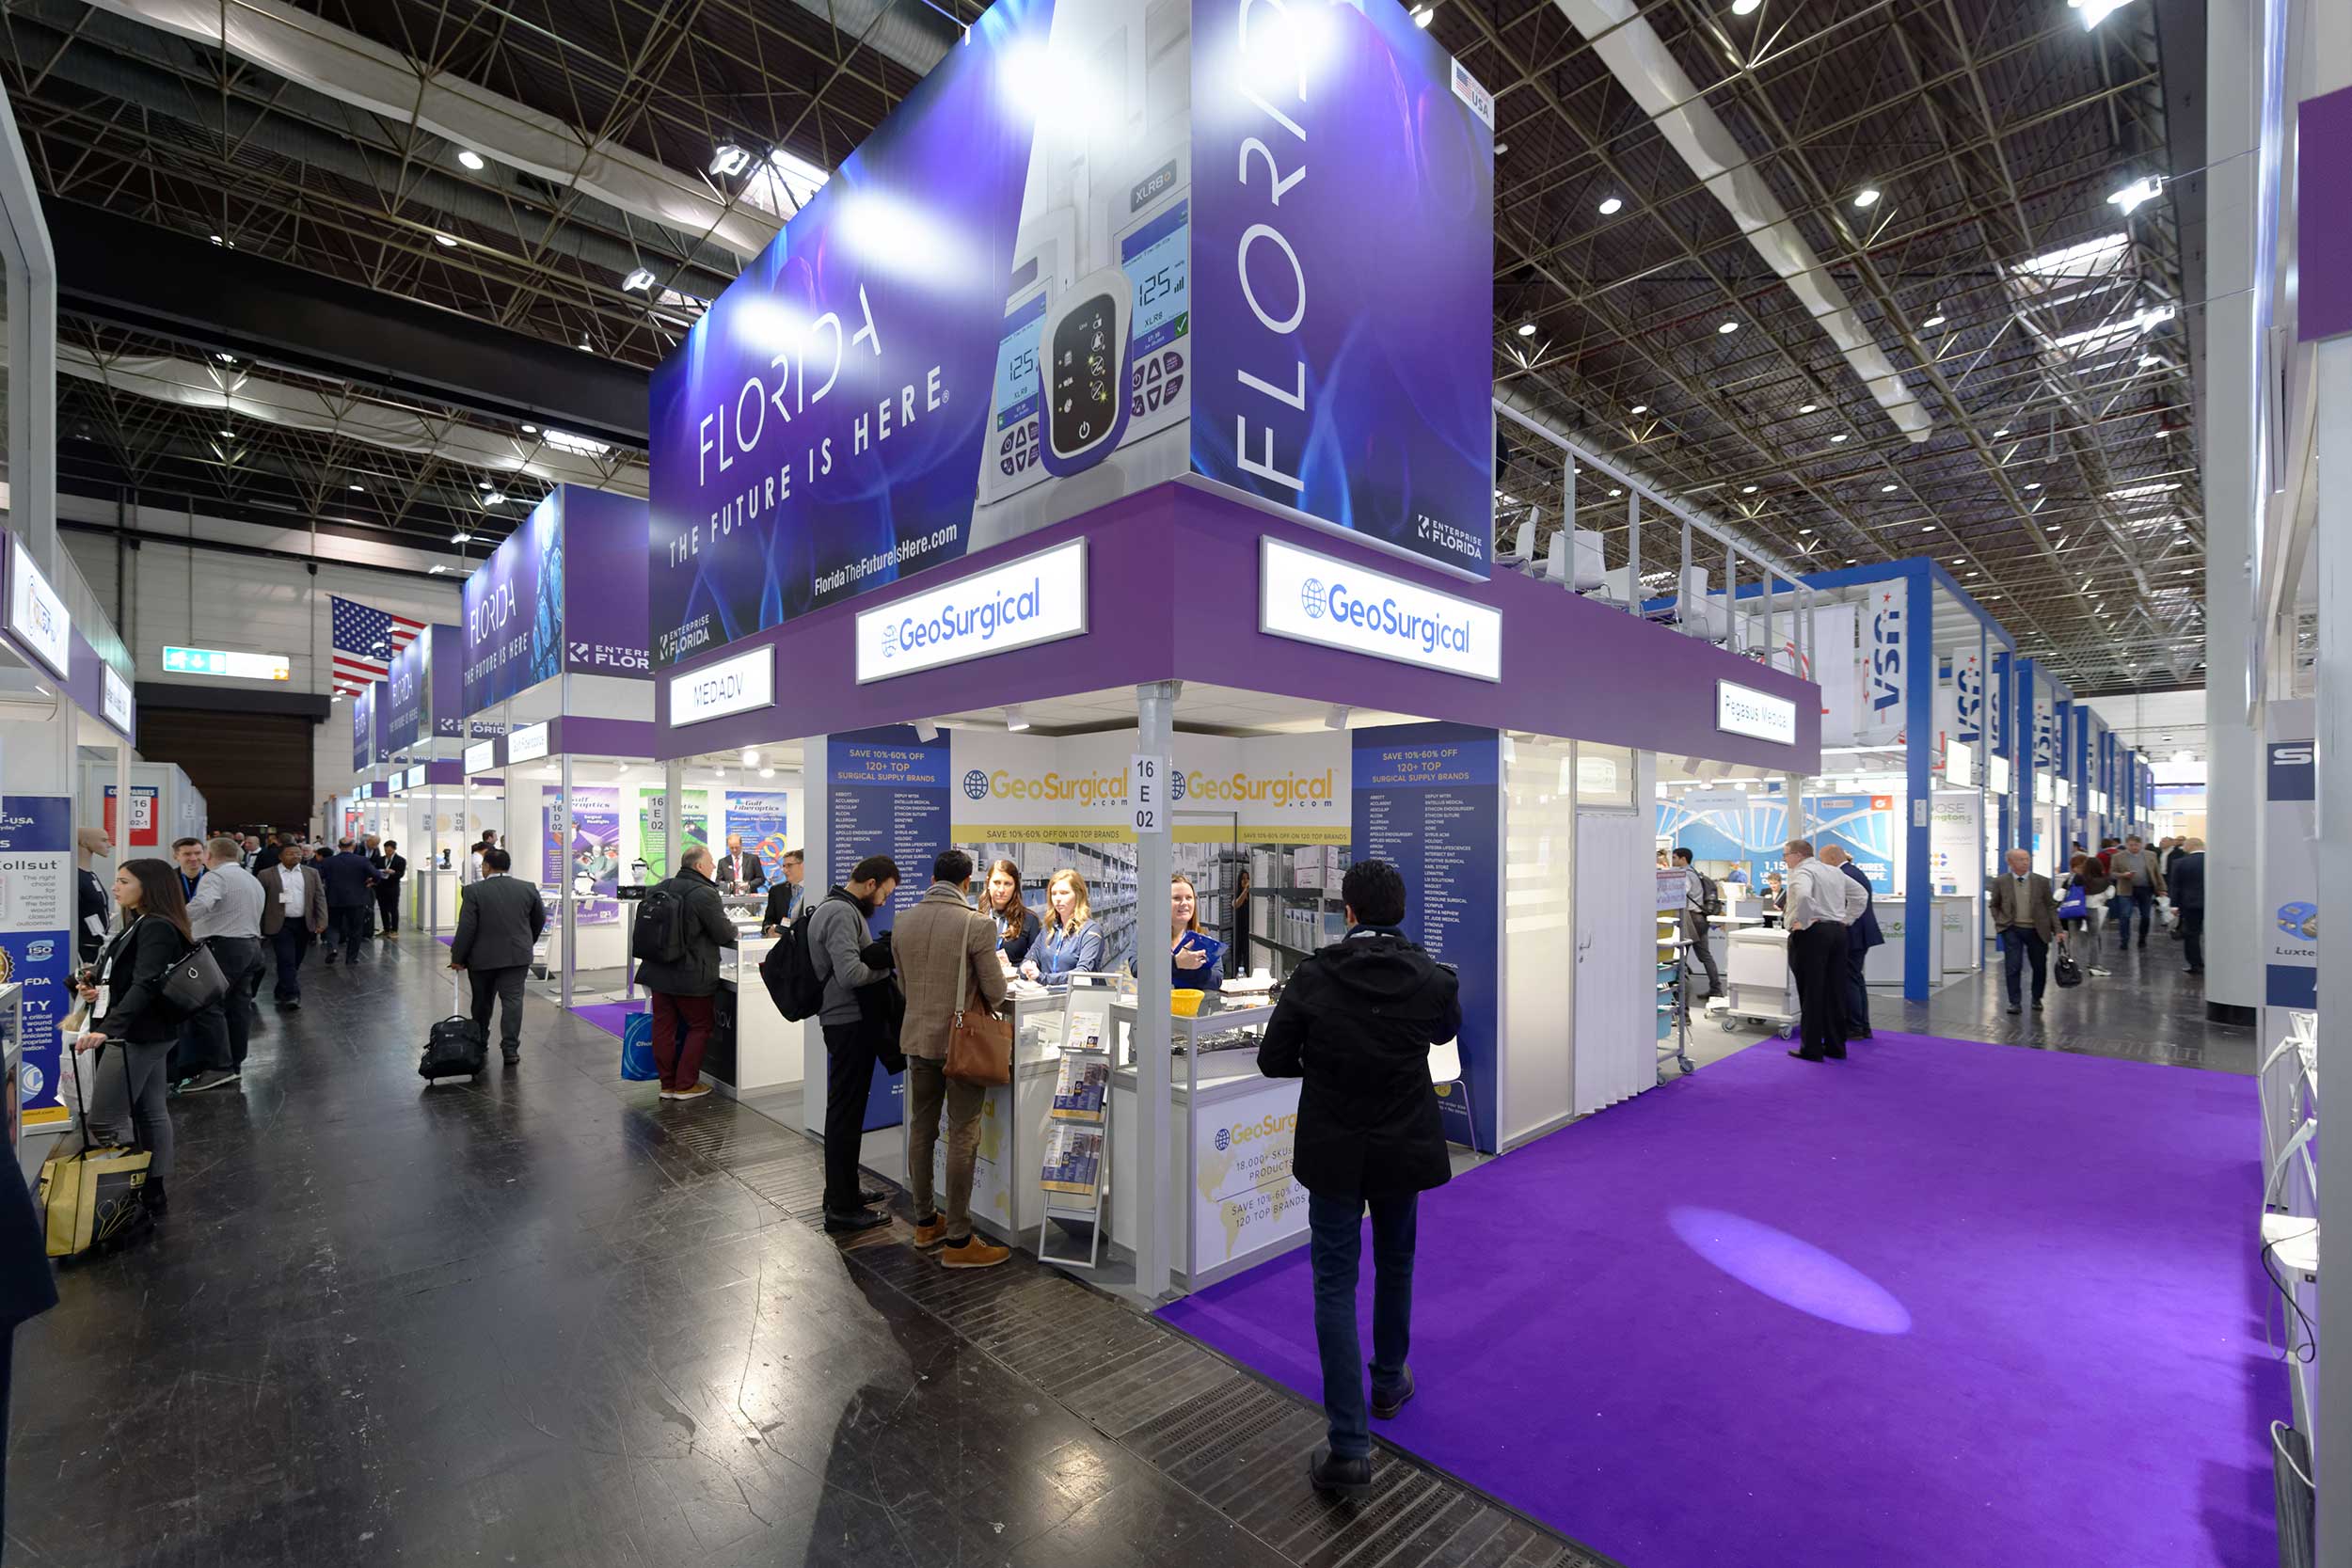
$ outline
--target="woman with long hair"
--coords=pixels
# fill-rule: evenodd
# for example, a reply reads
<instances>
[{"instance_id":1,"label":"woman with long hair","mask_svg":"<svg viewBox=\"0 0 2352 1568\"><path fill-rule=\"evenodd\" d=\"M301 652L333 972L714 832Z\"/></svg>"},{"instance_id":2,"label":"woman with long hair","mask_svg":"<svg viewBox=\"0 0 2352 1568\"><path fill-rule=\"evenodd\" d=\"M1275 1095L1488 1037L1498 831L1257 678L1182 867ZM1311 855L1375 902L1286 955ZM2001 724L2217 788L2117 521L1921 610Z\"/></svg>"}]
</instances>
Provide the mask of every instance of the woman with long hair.
<instances>
[{"instance_id":1,"label":"woman with long hair","mask_svg":"<svg viewBox=\"0 0 2352 1568\"><path fill-rule=\"evenodd\" d=\"M1199 900L1196 886L1185 873L1178 872L1171 875L1169 940L1170 983L1172 989L1206 990L1216 989L1221 982L1224 943L1204 932L1199 918ZM1143 956L1138 952L1136 962L1139 966Z\"/></svg>"},{"instance_id":2,"label":"woman with long hair","mask_svg":"<svg viewBox=\"0 0 2352 1568\"><path fill-rule=\"evenodd\" d=\"M1073 868L1062 868L1055 872L1048 884L1048 912L1022 972L1033 979L1048 980L1066 977L1073 973L1099 971L1104 955L1104 935L1099 926L1092 920L1086 879Z\"/></svg>"},{"instance_id":3,"label":"woman with long hair","mask_svg":"<svg viewBox=\"0 0 2352 1568\"><path fill-rule=\"evenodd\" d=\"M84 1081L92 1145L123 1144L129 1124L136 1122L139 1143L151 1156L142 1196L150 1215L162 1216L167 1205L166 1184L173 1170L174 1140L167 1106L167 1057L181 1032L182 1015L165 1000L162 988L170 970L193 946L178 868L162 859L145 858L125 861L115 873L113 890L118 909L118 927L78 989L89 1006L87 1027L73 1042L76 1053L87 1053L76 1064Z\"/></svg>"},{"instance_id":4,"label":"woman with long hair","mask_svg":"<svg viewBox=\"0 0 2352 1568\"><path fill-rule=\"evenodd\" d=\"M1021 874L1017 863L1008 858L991 862L984 886L982 911L995 925L999 947L1006 962L1017 970L1025 960L1041 927L1037 914L1026 907L1021 895Z\"/></svg>"}]
</instances>

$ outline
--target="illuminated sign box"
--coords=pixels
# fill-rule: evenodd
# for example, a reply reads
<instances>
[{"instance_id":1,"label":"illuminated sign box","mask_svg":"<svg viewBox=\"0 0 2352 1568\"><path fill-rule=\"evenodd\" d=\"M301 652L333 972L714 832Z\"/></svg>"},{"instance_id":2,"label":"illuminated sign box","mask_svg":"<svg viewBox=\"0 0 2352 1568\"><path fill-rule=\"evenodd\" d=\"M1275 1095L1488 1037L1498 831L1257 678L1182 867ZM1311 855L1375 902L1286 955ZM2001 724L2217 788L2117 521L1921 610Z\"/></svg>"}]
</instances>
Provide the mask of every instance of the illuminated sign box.
<instances>
[{"instance_id":1,"label":"illuminated sign box","mask_svg":"<svg viewBox=\"0 0 2352 1568\"><path fill-rule=\"evenodd\" d=\"M486 740L467 746L463 757L463 770L469 776L492 769L496 765L496 740Z\"/></svg>"},{"instance_id":2,"label":"illuminated sign box","mask_svg":"<svg viewBox=\"0 0 2352 1568\"><path fill-rule=\"evenodd\" d=\"M856 679L861 685L1085 634L1088 628L1086 541L1077 541L969 576L855 617ZM674 699L672 723L681 723Z\"/></svg>"},{"instance_id":3,"label":"illuminated sign box","mask_svg":"<svg viewBox=\"0 0 2352 1568\"><path fill-rule=\"evenodd\" d=\"M62 600L42 576L21 543L13 543L9 578L8 631L60 678L68 673L71 641L71 620Z\"/></svg>"},{"instance_id":4,"label":"illuminated sign box","mask_svg":"<svg viewBox=\"0 0 2352 1568\"><path fill-rule=\"evenodd\" d=\"M669 677L670 723L674 728L771 706L774 700L773 648L765 644L687 673Z\"/></svg>"},{"instance_id":5,"label":"illuminated sign box","mask_svg":"<svg viewBox=\"0 0 2352 1568\"><path fill-rule=\"evenodd\" d=\"M1718 678L1716 685L1717 710L1716 726L1720 732L1785 744L1796 743L1797 705L1794 701Z\"/></svg>"},{"instance_id":6,"label":"illuminated sign box","mask_svg":"<svg viewBox=\"0 0 2352 1568\"><path fill-rule=\"evenodd\" d=\"M548 725L544 722L516 729L507 736L507 759L510 764L539 759L548 755L549 747Z\"/></svg>"},{"instance_id":7,"label":"illuminated sign box","mask_svg":"<svg viewBox=\"0 0 2352 1568\"><path fill-rule=\"evenodd\" d=\"M1261 630L1266 634L1488 681L1501 680L1501 613L1496 610L1263 536L1261 572Z\"/></svg>"},{"instance_id":8,"label":"illuminated sign box","mask_svg":"<svg viewBox=\"0 0 2352 1568\"><path fill-rule=\"evenodd\" d=\"M204 676L275 681L291 680L290 656L279 654L238 652L167 645L163 650L163 667L166 673Z\"/></svg>"}]
</instances>

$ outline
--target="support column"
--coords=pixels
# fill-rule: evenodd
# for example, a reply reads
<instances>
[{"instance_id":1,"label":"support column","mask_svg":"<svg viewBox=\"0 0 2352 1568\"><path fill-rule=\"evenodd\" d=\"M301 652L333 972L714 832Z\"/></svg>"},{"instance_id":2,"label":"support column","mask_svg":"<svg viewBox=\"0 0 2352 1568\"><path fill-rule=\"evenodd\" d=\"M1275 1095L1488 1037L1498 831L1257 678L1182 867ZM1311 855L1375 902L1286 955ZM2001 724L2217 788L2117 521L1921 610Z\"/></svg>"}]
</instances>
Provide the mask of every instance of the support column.
<instances>
[{"instance_id":1,"label":"support column","mask_svg":"<svg viewBox=\"0 0 2352 1568\"><path fill-rule=\"evenodd\" d=\"M2320 485L2312 570L2317 578L2320 627L2314 703L2317 782L2313 824L2319 888L2327 891L2352 887L2352 638L2344 633L2352 614L2352 488L2340 483ZM2339 1346L2337 1354L2322 1356L2311 1433L2317 1486L2317 1561L2335 1568L2352 1560L2352 1273L2344 1244L2324 1245L2316 1332L2318 1342ZM2352 974L2352 935L2339 911L2319 921L2318 1066L2321 1082L2352 1083L2352 1009L2346 1009L2342 986L2329 995L2330 976ZM2321 452L2352 451L2352 338L2320 344L2316 438ZM2318 1161L2319 1213L2352 1218L2352 1159ZM2352 1225L2340 1218L2341 1242L2352 1243ZM2257 1049L2265 1053L2275 1041L2258 1037ZM2209 891L2207 930L2214 927Z\"/></svg>"},{"instance_id":2,"label":"support column","mask_svg":"<svg viewBox=\"0 0 2352 1568\"><path fill-rule=\"evenodd\" d=\"M1151 961L1159 947L1147 938L1172 872L1172 836L1167 831L1137 836L1136 918L1138 924L1136 1014L1134 1045L1136 1067L1137 1125L1124 1133L1136 1139L1138 1189L1133 1206L1141 1232L1131 1240L1136 1255L1136 1290L1149 1301L1168 1292L1174 1243L1184 1231L1172 1196L1188 1204L1190 1196L1170 1179L1172 1144L1170 989L1167 963ZM1173 712L1182 683L1168 681L1137 685L1138 752L1166 759L1172 755Z\"/></svg>"},{"instance_id":3,"label":"support column","mask_svg":"<svg viewBox=\"0 0 2352 1568\"><path fill-rule=\"evenodd\" d=\"M552 846L557 861L555 868L560 889L559 928L562 934L562 959L559 969L559 992L561 1005L567 1009L573 1006L573 978L577 964L577 912L574 878L571 872L573 828L573 760L567 753L562 758L558 829Z\"/></svg>"},{"instance_id":4,"label":"support column","mask_svg":"<svg viewBox=\"0 0 2352 1568\"><path fill-rule=\"evenodd\" d=\"M1900 840L1905 874L1906 924L1904 963L1904 995L1909 1001L1925 1002L1930 994L1932 978L1940 978L1940 931L1935 923L1931 883L1929 819L1931 803L1935 669L1932 641L1935 584L1925 562L1914 562L1906 570L1908 591L1903 630L1906 791L1907 804Z\"/></svg>"}]
</instances>

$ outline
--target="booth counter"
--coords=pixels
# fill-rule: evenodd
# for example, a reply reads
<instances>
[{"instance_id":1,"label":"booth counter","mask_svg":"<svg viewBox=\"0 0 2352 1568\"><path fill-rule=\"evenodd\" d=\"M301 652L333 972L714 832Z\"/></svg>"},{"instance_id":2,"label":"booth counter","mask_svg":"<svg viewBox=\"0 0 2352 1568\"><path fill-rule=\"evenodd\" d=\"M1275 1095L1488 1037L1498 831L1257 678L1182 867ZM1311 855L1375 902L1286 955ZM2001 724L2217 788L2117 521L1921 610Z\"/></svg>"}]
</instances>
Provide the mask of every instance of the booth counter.
<instances>
[{"instance_id":1,"label":"booth counter","mask_svg":"<svg viewBox=\"0 0 2352 1568\"><path fill-rule=\"evenodd\" d=\"M761 936L756 926L737 921L738 946L722 954L722 986L732 1001L726 1017L714 1032L706 1055L704 1073L719 1092L735 1099L800 1085L803 1080L807 1024L782 1017L759 974L760 965L777 940Z\"/></svg>"},{"instance_id":2,"label":"booth counter","mask_svg":"<svg viewBox=\"0 0 2352 1568\"><path fill-rule=\"evenodd\" d=\"M1934 917L1932 948L1941 974L1967 973L1977 967L1977 900L1965 895L1938 895L1930 898ZM1870 950L1864 968L1867 985L1899 988L1903 984L1905 950L1912 901L1908 896L1879 895L1873 904L1885 943Z\"/></svg>"}]
</instances>

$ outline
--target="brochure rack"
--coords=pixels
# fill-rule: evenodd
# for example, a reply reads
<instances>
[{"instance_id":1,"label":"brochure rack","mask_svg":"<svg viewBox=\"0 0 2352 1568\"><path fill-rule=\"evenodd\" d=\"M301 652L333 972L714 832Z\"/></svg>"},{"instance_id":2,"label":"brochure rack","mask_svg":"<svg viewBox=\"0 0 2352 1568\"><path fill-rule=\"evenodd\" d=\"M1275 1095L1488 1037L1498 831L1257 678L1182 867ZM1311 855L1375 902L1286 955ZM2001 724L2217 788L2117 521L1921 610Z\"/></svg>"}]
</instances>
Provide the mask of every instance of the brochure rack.
<instances>
[{"instance_id":1,"label":"brochure rack","mask_svg":"<svg viewBox=\"0 0 2352 1568\"><path fill-rule=\"evenodd\" d=\"M1064 1005L1061 1055L1053 1105L1045 1132L1040 1179L1045 1196L1035 1252L1041 1262L1090 1270L1100 1267L1104 1199L1109 1179L1110 1088L1113 1056L1111 1005L1120 992L1121 977L1114 974L1080 972L1071 975ZM1055 1254L1047 1248L1055 1220L1084 1221L1089 1230L1086 1256Z\"/></svg>"}]
</instances>

